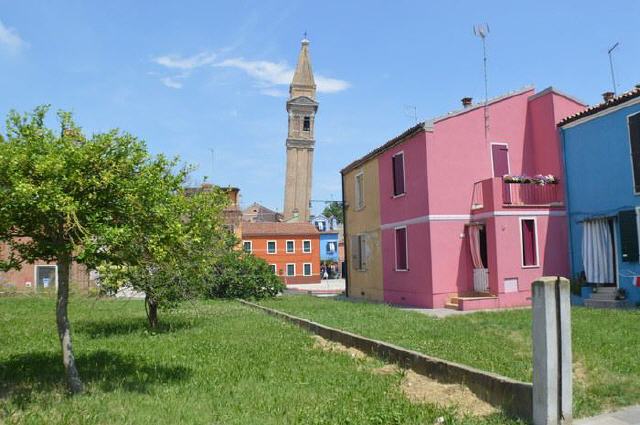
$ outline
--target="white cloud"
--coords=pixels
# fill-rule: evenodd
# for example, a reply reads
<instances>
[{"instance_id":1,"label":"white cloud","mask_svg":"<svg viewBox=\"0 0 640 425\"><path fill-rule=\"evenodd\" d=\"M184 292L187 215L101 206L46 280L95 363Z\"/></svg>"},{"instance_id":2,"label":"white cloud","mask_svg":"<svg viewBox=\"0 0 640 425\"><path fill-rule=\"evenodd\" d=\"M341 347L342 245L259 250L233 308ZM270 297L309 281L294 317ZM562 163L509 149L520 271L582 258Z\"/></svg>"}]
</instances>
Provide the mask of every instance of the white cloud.
<instances>
[{"instance_id":1,"label":"white cloud","mask_svg":"<svg viewBox=\"0 0 640 425\"><path fill-rule=\"evenodd\" d=\"M258 86L263 87L260 91L262 94L279 97L286 96L286 93L273 87L279 85L290 85L295 71L284 62L277 63L268 61L251 61L240 58L233 58L227 59L219 63L213 65L217 67L230 67L242 70L255 79ZM316 74L315 78L318 92L325 93L335 93L346 89L351 86L347 81L326 77Z\"/></svg>"},{"instance_id":2,"label":"white cloud","mask_svg":"<svg viewBox=\"0 0 640 425\"><path fill-rule=\"evenodd\" d=\"M202 53L187 57L182 57L178 55L166 55L153 58L154 62L165 67L172 69L191 70L200 67L212 64L215 60L217 56L213 53L207 52L200 52Z\"/></svg>"},{"instance_id":3,"label":"white cloud","mask_svg":"<svg viewBox=\"0 0 640 425\"><path fill-rule=\"evenodd\" d=\"M6 26L0 20L0 44L12 51L15 52L28 45L18 34L14 29Z\"/></svg>"},{"instance_id":4,"label":"white cloud","mask_svg":"<svg viewBox=\"0 0 640 425\"><path fill-rule=\"evenodd\" d=\"M160 81L166 86L170 88L177 89L183 88L183 84L174 77L162 77Z\"/></svg>"}]
</instances>

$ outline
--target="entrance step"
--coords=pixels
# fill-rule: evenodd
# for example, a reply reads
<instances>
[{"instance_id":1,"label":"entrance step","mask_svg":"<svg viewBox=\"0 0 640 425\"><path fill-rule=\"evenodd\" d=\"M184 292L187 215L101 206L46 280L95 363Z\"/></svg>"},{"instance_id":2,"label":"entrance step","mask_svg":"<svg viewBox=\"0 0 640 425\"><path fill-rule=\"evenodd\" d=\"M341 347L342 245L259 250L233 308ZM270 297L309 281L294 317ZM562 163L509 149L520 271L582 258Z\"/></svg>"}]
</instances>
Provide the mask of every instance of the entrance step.
<instances>
[{"instance_id":1,"label":"entrance step","mask_svg":"<svg viewBox=\"0 0 640 425\"><path fill-rule=\"evenodd\" d=\"M625 300L605 299L596 299L590 298L592 299L586 299L584 302L585 307L598 308L609 308L614 309L627 308L631 307L630 303Z\"/></svg>"},{"instance_id":2,"label":"entrance step","mask_svg":"<svg viewBox=\"0 0 640 425\"><path fill-rule=\"evenodd\" d=\"M591 295L591 299L598 300L615 300L616 293L607 291L608 292L602 292L592 293Z\"/></svg>"}]
</instances>

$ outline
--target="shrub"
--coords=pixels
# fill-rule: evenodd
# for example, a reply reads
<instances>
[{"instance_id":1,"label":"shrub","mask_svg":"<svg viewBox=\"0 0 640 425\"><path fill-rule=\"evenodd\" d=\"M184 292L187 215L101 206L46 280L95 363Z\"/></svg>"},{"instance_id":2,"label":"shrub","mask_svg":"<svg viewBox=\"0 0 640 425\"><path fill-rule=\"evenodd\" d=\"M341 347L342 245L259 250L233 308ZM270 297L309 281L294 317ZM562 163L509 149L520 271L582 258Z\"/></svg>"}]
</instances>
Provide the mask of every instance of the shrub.
<instances>
[{"instance_id":1,"label":"shrub","mask_svg":"<svg viewBox=\"0 0 640 425\"><path fill-rule=\"evenodd\" d=\"M225 255L220 259L215 268L210 280L207 284L206 295L211 298L254 298L259 299L275 296L284 289L283 283L272 271L269 266L264 260L243 252L233 251Z\"/></svg>"}]
</instances>

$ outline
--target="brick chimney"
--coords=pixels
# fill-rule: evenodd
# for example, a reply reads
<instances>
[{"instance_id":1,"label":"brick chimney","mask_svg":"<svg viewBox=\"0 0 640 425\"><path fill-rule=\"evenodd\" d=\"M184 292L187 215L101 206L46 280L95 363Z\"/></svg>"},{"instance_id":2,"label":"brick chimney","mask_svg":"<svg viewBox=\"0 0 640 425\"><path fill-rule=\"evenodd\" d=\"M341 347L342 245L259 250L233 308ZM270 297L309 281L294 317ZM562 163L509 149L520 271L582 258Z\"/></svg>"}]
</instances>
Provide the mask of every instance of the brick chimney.
<instances>
[{"instance_id":1,"label":"brick chimney","mask_svg":"<svg viewBox=\"0 0 640 425\"><path fill-rule=\"evenodd\" d=\"M470 97L465 97L461 99L462 104L465 109L471 106L472 106L472 98Z\"/></svg>"},{"instance_id":2,"label":"brick chimney","mask_svg":"<svg viewBox=\"0 0 640 425\"><path fill-rule=\"evenodd\" d=\"M615 94L615 93L608 91L606 93L605 91L602 95L604 101L607 102L611 101L614 98Z\"/></svg>"}]
</instances>

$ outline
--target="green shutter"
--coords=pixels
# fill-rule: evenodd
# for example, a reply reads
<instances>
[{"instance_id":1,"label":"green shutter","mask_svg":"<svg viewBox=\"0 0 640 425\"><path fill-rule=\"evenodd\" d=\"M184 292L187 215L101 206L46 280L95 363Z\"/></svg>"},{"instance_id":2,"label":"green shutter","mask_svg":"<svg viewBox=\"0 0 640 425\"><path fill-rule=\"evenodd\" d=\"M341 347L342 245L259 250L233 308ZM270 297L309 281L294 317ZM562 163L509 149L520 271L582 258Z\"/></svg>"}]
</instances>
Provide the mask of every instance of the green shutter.
<instances>
[{"instance_id":1,"label":"green shutter","mask_svg":"<svg viewBox=\"0 0 640 425\"><path fill-rule=\"evenodd\" d=\"M639 258L638 239L636 212L635 210L627 210L618 212L618 217L620 233L621 251L622 262L638 262Z\"/></svg>"}]
</instances>

